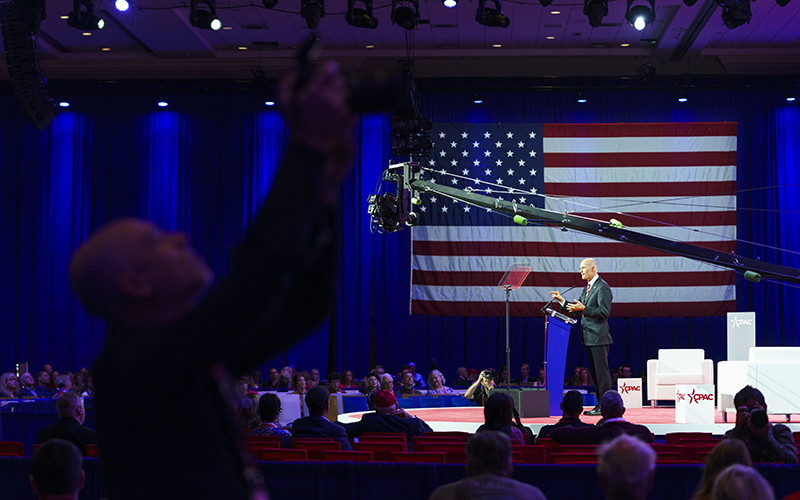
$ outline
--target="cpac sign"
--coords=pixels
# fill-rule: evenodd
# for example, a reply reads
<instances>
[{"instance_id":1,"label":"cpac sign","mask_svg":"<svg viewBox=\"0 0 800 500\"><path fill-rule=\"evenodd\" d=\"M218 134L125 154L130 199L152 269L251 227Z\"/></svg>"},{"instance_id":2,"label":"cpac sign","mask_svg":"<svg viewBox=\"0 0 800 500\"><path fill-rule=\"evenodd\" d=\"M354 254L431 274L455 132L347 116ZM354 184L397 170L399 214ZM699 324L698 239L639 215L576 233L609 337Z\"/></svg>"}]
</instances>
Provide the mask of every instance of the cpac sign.
<instances>
[{"instance_id":1,"label":"cpac sign","mask_svg":"<svg viewBox=\"0 0 800 500\"><path fill-rule=\"evenodd\" d=\"M743 326L754 326L754 319L739 319L737 315L734 315L733 318L730 318L732 328L739 328Z\"/></svg>"},{"instance_id":2,"label":"cpac sign","mask_svg":"<svg viewBox=\"0 0 800 500\"><path fill-rule=\"evenodd\" d=\"M626 408L642 408L642 378L621 378L617 380L618 387L618 391Z\"/></svg>"},{"instance_id":3,"label":"cpac sign","mask_svg":"<svg viewBox=\"0 0 800 500\"><path fill-rule=\"evenodd\" d=\"M699 404L700 401L713 401L714 399L713 394L707 393L696 393L695 389L693 389L691 394L686 394L676 391L677 402L688 400L688 404L693 404L691 403Z\"/></svg>"},{"instance_id":4,"label":"cpac sign","mask_svg":"<svg viewBox=\"0 0 800 500\"><path fill-rule=\"evenodd\" d=\"M714 387L711 385L678 385L676 388L676 403L675 407L676 415L676 423L714 423Z\"/></svg>"}]
</instances>

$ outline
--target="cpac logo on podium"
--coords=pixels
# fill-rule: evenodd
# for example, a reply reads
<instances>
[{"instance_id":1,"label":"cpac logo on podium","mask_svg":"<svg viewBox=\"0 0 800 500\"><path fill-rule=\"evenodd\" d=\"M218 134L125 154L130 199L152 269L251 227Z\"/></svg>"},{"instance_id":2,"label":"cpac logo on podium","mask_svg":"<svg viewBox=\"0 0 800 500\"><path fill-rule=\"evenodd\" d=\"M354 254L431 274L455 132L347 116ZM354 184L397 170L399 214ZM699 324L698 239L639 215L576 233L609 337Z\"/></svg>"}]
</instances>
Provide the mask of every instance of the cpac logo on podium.
<instances>
[{"instance_id":1,"label":"cpac logo on podium","mask_svg":"<svg viewBox=\"0 0 800 500\"><path fill-rule=\"evenodd\" d=\"M734 328L738 328L742 326L753 326L753 320L751 319L738 319L738 316L734 315L734 316L735 317L731 318L732 327Z\"/></svg>"},{"instance_id":2,"label":"cpac logo on podium","mask_svg":"<svg viewBox=\"0 0 800 500\"><path fill-rule=\"evenodd\" d=\"M700 401L713 401L713 394L709 393L698 393L693 389L692 394L684 394L676 391L677 401L679 402L683 401L688 397L689 403L687 404L697 403L698 405Z\"/></svg>"},{"instance_id":3,"label":"cpac logo on podium","mask_svg":"<svg viewBox=\"0 0 800 500\"><path fill-rule=\"evenodd\" d=\"M636 386L628 385L623 382L619 387L619 392L622 394L627 394L631 392L641 392L641 386Z\"/></svg>"}]
</instances>

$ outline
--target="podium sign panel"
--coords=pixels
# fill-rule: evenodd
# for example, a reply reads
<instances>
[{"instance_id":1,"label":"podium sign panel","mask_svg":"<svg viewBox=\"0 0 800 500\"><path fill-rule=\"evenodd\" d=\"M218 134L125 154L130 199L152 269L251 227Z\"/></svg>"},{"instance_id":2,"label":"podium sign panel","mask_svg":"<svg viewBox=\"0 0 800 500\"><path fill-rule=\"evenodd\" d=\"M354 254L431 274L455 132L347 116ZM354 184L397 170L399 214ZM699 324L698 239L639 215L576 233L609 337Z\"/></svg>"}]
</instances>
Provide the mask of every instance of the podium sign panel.
<instances>
[{"instance_id":1,"label":"podium sign panel","mask_svg":"<svg viewBox=\"0 0 800 500\"><path fill-rule=\"evenodd\" d=\"M561 314L548 309L552 314L546 318L547 323L546 336L546 371L545 376L546 388L549 392L550 402L550 416L561 416L560 405L563 399L563 394L567 349L571 324L559 318Z\"/></svg>"},{"instance_id":2,"label":"podium sign panel","mask_svg":"<svg viewBox=\"0 0 800 500\"><path fill-rule=\"evenodd\" d=\"M617 389L622 399L626 409L635 409L642 408L642 400L643 396L642 391L642 378L621 378L617 380L618 385Z\"/></svg>"},{"instance_id":3,"label":"podium sign panel","mask_svg":"<svg viewBox=\"0 0 800 500\"><path fill-rule=\"evenodd\" d=\"M676 385L676 423L707 424L714 424L714 385Z\"/></svg>"},{"instance_id":4,"label":"podium sign panel","mask_svg":"<svg viewBox=\"0 0 800 500\"><path fill-rule=\"evenodd\" d=\"M755 333L756 317L755 312L731 312L727 314L727 361L748 361L750 347L755 347Z\"/></svg>"}]
</instances>

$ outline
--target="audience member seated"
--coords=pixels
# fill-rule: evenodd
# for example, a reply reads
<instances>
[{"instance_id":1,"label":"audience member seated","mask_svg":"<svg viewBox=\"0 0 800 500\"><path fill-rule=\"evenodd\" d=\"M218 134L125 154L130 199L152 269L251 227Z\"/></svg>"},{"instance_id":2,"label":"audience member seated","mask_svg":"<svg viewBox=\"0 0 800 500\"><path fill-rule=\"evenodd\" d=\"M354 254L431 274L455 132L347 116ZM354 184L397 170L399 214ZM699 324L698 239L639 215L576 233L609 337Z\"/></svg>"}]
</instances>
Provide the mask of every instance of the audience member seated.
<instances>
[{"instance_id":1,"label":"audience member seated","mask_svg":"<svg viewBox=\"0 0 800 500\"><path fill-rule=\"evenodd\" d=\"M263 382L261 386L262 388L271 389L288 388L280 378L277 368L271 367L268 373L269 379Z\"/></svg>"},{"instance_id":2,"label":"audience member seated","mask_svg":"<svg viewBox=\"0 0 800 500\"><path fill-rule=\"evenodd\" d=\"M341 389L341 381L340 376L338 372L331 372L327 374L327 379L328 389L330 394L341 394L346 392Z\"/></svg>"},{"instance_id":3,"label":"audience member seated","mask_svg":"<svg viewBox=\"0 0 800 500\"><path fill-rule=\"evenodd\" d=\"M248 435L255 436L281 436L282 448L290 448L292 436L290 432L280 427L278 423L279 417L282 410L281 406L281 402L277 395L272 393L265 393L260 396L258 405L261 422L258 427L252 430Z\"/></svg>"},{"instance_id":4,"label":"audience member seated","mask_svg":"<svg viewBox=\"0 0 800 500\"><path fill-rule=\"evenodd\" d=\"M707 457L704 464L704 470L700 488L695 495L694 500L710 500L715 480L722 471L728 467L735 464L739 464L751 467L752 463L748 449L742 441L731 439L726 439L717 444Z\"/></svg>"},{"instance_id":5,"label":"audience member seated","mask_svg":"<svg viewBox=\"0 0 800 500\"><path fill-rule=\"evenodd\" d=\"M753 468L739 464L735 464L730 466L722 471L714 482L711 498L713 500L775 500L774 490L771 485Z\"/></svg>"},{"instance_id":6,"label":"audience member seated","mask_svg":"<svg viewBox=\"0 0 800 500\"><path fill-rule=\"evenodd\" d=\"M306 396L305 401L309 411L309 416L295 420L292 425L292 436L299 438L329 438L341 442L341 450L352 451L352 447L347 437L347 433L342 427L331 422L326 416L329 410L330 401L328 389L322 386L318 386L309 390Z\"/></svg>"},{"instance_id":7,"label":"audience member seated","mask_svg":"<svg viewBox=\"0 0 800 500\"><path fill-rule=\"evenodd\" d=\"M364 377L364 387L360 391L366 396L367 400L368 408L371 410L375 410L375 406L374 399L375 395L380 389L378 383L377 374L371 372Z\"/></svg>"},{"instance_id":8,"label":"audience member seated","mask_svg":"<svg viewBox=\"0 0 800 500\"><path fill-rule=\"evenodd\" d=\"M578 428L585 427L591 427L591 424L581 422L579 418L583 410L583 395L579 392L575 390L570 390L564 396L560 407L562 411L562 418L556 424L546 425L541 428L537 438L548 438L554 429L567 426Z\"/></svg>"},{"instance_id":9,"label":"audience member seated","mask_svg":"<svg viewBox=\"0 0 800 500\"><path fill-rule=\"evenodd\" d=\"M496 380L497 385L501 386L506 384L508 379L508 371L506 367L502 366L499 372L497 382Z\"/></svg>"},{"instance_id":10,"label":"audience member seated","mask_svg":"<svg viewBox=\"0 0 800 500\"><path fill-rule=\"evenodd\" d=\"M457 370L457 377L453 385L457 387L467 387L471 385L467 378L468 376L468 371L466 367L459 367Z\"/></svg>"},{"instance_id":11,"label":"audience member seated","mask_svg":"<svg viewBox=\"0 0 800 500\"><path fill-rule=\"evenodd\" d=\"M412 361L408 363L409 370L410 369L415 381L415 386L419 388L426 388L426 383L422 375L416 371L416 363Z\"/></svg>"},{"instance_id":12,"label":"audience member seated","mask_svg":"<svg viewBox=\"0 0 800 500\"><path fill-rule=\"evenodd\" d=\"M0 375L0 398L17 398L21 397L19 387L19 382L15 374L10 372Z\"/></svg>"},{"instance_id":13,"label":"audience member seated","mask_svg":"<svg viewBox=\"0 0 800 500\"><path fill-rule=\"evenodd\" d=\"M782 424L770 424L767 418L767 405L762 394L759 390L748 385L738 392L734 397L734 404L737 409L737 418L735 427L724 434L723 438L741 440L748 446L753 462L783 462L789 464L798 464L797 450L791 429Z\"/></svg>"},{"instance_id":14,"label":"audience member seated","mask_svg":"<svg viewBox=\"0 0 800 500\"><path fill-rule=\"evenodd\" d=\"M653 443L654 439L648 428L644 426L627 422L623 417L625 409L620 393L612 390L605 393L601 399L602 426L592 426L579 428L568 426L552 429L550 436L553 440L561 444L599 444L613 439L621 434L627 434L638 438L647 443Z\"/></svg>"},{"instance_id":15,"label":"audience member seated","mask_svg":"<svg viewBox=\"0 0 800 500\"><path fill-rule=\"evenodd\" d=\"M257 393L247 392L241 397L237 406L236 407L236 414L237 424L240 429L254 429L258 427L261 422L259 415L259 397Z\"/></svg>"},{"instance_id":16,"label":"audience member seated","mask_svg":"<svg viewBox=\"0 0 800 500\"><path fill-rule=\"evenodd\" d=\"M78 500L80 491L84 487L85 473L82 469L83 465L83 459L78 449L71 442L57 438L46 441L36 452L30 462L31 468L30 483L33 490L40 500Z\"/></svg>"},{"instance_id":17,"label":"audience member seated","mask_svg":"<svg viewBox=\"0 0 800 500\"><path fill-rule=\"evenodd\" d=\"M71 376L65 374L61 375L58 375L56 379L56 387L57 389L53 396L52 395L53 399L57 399L64 393L72 391L72 381Z\"/></svg>"},{"instance_id":18,"label":"audience member seated","mask_svg":"<svg viewBox=\"0 0 800 500\"><path fill-rule=\"evenodd\" d=\"M33 377L30 373L26 372L19 377L19 383L20 387L19 392L20 397L36 397L35 388L35 381Z\"/></svg>"},{"instance_id":19,"label":"audience member seated","mask_svg":"<svg viewBox=\"0 0 800 500\"><path fill-rule=\"evenodd\" d=\"M587 386L594 386L594 382L592 379L588 369L585 367L576 367L573 377L565 382L566 386L574 387Z\"/></svg>"},{"instance_id":20,"label":"audience member seated","mask_svg":"<svg viewBox=\"0 0 800 500\"><path fill-rule=\"evenodd\" d=\"M413 451L412 437L420 436L427 432L432 432L431 428L422 420L408 413L403 409L398 407L396 398L391 391L380 391L375 394L374 401L376 411L372 413L365 413L360 421L346 424L337 423L345 428L348 436L357 438L366 432L387 432L402 433L407 436L407 450Z\"/></svg>"},{"instance_id":21,"label":"audience member seated","mask_svg":"<svg viewBox=\"0 0 800 500\"><path fill-rule=\"evenodd\" d=\"M85 419L85 410L82 397L72 392L65 392L57 399L56 406L59 421L39 429L37 433L35 443L40 444L54 438L63 439L72 443L77 447L83 456L87 455L86 444L97 444L96 434L93 429L83 426Z\"/></svg>"},{"instance_id":22,"label":"audience member seated","mask_svg":"<svg viewBox=\"0 0 800 500\"><path fill-rule=\"evenodd\" d=\"M253 384L253 388L260 388L261 384L264 382L262 378L262 372L257 370L251 374L251 383Z\"/></svg>"},{"instance_id":23,"label":"audience member seated","mask_svg":"<svg viewBox=\"0 0 800 500\"><path fill-rule=\"evenodd\" d=\"M86 387L85 391L81 395L84 397L94 397L94 393L95 389L94 384L93 375L91 372L87 372L85 377L86 383Z\"/></svg>"},{"instance_id":24,"label":"audience member seated","mask_svg":"<svg viewBox=\"0 0 800 500\"><path fill-rule=\"evenodd\" d=\"M243 399L249 391L249 377L245 376L241 376L236 380L234 388L234 393L237 399Z\"/></svg>"},{"instance_id":25,"label":"audience member seated","mask_svg":"<svg viewBox=\"0 0 800 500\"><path fill-rule=\"evenodd\" d=\"M385 373L386 373L384 367L383 369L382 365L378 364L370 371L373 373L375 373L378 378Z\"/></svg>"},{"instance_id":26,"label":"audience member seated","mask_svg":"<svg viewBox=\"0 0 800 500\"><path fill-rule=\"evenodd\" d=\"M306 385L309 390L313 388L318 386L320 382L320 373L318 369L314 368L309 372L309 376L306 381Z\"/></svg>"},{"instance_id":27,"label":"audience member seated","mask_svg":"<svg viewBox=\"0 0 800 500\"><path fill-rule=\"evenodd\" d=\"M462 499L477 500L501 499L506 500L546 500L544 494L536 487L513 479L512 450L511 442L506 434L496 431L485 431L472 437L467 444L467 453L466 478L437 488L430 496L428 500L458 500Z\"/></svg>"},{"instance_id":28,"label":"audience member seated","mask_svg":"<svg viewBox=\"0 0 800 500\"><path fill-rule=\"evenodd\" d=\"M530 377L530 367L527 363L522 363L520 370L520 377L514 380L514 384L530 384L535 380Z\"/></svg>"},{"instance_id":29,"label":"audience member seated","mask_svg":"<svg viewBox=\"0 0 800 500\"><path fill-rule=\"evenodd\" d=\"M350 370L344 370L342 373L342 380L340 388L347 389L358 388L358 386L355 382L354 377L354 373Z\"/></svg>"},{"instance_id":30,"label":"audience member seated","mask_svg":"<svg viewBox=\"0 0 800 500\"><path fill-rule=\"evenodd\" d=\"M394 384L393 377L389 373L384 373L380 375L379 380L380 390L387 390L392 391Z\"/></svg>"},{"instance_id":31,"label":"audience member seated","mask_svg":"<svg viewBox=\"0 0 800 500\"><path fill-rule=\"evenodd\" d=\"M520 415L516 408L517 407L512 406L513 418L512 425L522 433L524 438L525 434L529 437L527 439L519 444L534 444L536 437L530 427L523 425L520 419Z\"/></svg>"},{"instance_id":32,"label":"audience member seated","mask_svg":"<svg viewBox=\"0 0 800 500\"><path fill-rule=\"evenodd\" d=\"M83 372L79 371L72 375L72 391L78 394L82 394L86 388L85 377Z\"/></svg>"},{"instance_id":33,"label":"audience member seated","mask_svg":"<svg viewBox=\"0 0 800 500\"><path fill-rule=\"evenodd\" d=\"M296 389L291 394L306 394L306 378L302 373L298 373L294 375L292 382L292 387Z\"/></svg>"},{"instance_id":34,"label":"audience member seated","mask_svg":"<svg viewBox=\"0 0 800 500\"><path fill-rule=\"evenodd\" d=\"M476 434L485 431L500 431L508 435L512 441L516 441L516 444L526 444L522 432L512 423L513 407L513 400L506 392L499 392L491 395L486 402L484 409L484 413L485 423L477 429Z\"/></svg>"},{"instance_id":35,"label":"audience member seated","mask_svg":"<svg viewBox=\"0 0 800 500\"><path fill-rule=\"evenodd\" d=\"M295 375L291 367L286 366L280 370L279 374L279 378L281 383L284 387L289 388L292 382L294 375Z\"/></svg>"},{"instance_id":36,"label":"audience member seated","mask_svg":"<svg viewBox=\"0 0 800 500\"><path fill-rule=\"evenodd\" d=\"M56 382L59 375L60 375L59 371L55 370L52 370L49 374L50 382L47 387L53 390L57 390Z\"/></svg>"},{"instance_id":37,"label":"audience member seated","mask_svg":"<svg viewBox=\"0 0 800 500\"><path fill-rule=\"evenodd\" d=\"M477 406L484 406L491 393L495 386L495 380L491 378L492 370L485 370L480 373L477 379L467 390L463 396L470 400L476 402Z\"/></svg>"},{"instance_id":38,"label":"audience member seated","mask_svg":"<svg viewBox=\"0 0 800 500\"><path fill-rule=\"evenodd\" d=\"M467 381L468 381L470 385L476 380L478 379L480 373L478 370L474 369L469 369L467 373Z\"/></svg>"},{"instance_id":39,"label":"audience member seated","mask_svg":"<svg viewBox=\"0 0 800 500\"><path fill-rule=\"evenodd\" d=\"M428 388L427 395L431 395L454 394L455 392L453 389L445 385L445 380L441 371L437 369L433 369L430 373L427 379Z\"/></svg>"},{"instance_id":40,"label":"audience member seated","mask_svg":"<svg viewBox=\"0 0 800 500\"><path fill-rule=\"evenodd\" d=\"M413 375L410 370L403 371L402 382L402 386L397 392L401 395L422 395L422 393L415 388L414 380Z\"/></svg>"},{"instance_id":41,"label":"audience member seated","mask_svg":"<svg viewBox=\"0 0 800 500\"><path fill-rule=\"evenodd\" d=\"M35 391L37 397L41 397L50 398L55 394L55 389L49 387L50 381L50 374L46 371L39 371L36 375L36 384L34 388L34 393Z\"/></svg>"},{"instance_id":42,"label":"audience member seated","mask_svg":"<svg viewBox=\"0 0 800 500\"><path fill-rule=\"evenodd\" d=\"M653 485L655 470L656 453L652 448L641 441L623 433L611 441L600 447L598 461L597 472L600 485L606 494L606 500L645 500Z\"/></svg>"}]
</instances>

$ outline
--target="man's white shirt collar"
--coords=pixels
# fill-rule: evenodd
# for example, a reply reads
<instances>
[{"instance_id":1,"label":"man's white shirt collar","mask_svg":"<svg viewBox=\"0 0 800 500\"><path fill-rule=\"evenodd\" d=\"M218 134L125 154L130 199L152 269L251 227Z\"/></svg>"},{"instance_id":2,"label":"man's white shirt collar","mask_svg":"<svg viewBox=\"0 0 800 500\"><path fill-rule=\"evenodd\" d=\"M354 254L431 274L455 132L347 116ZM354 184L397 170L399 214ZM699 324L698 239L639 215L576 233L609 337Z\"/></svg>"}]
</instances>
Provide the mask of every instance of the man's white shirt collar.
<instances>
[{"instance_id":1,"label":"man's white shirt collar","mask_svg":"<svg viewBox=\"0 0 800 500\"><path fill-rule=\"evenodd\" d=\"M599 274L596 274L588 283L589 286L593 286L595 283L599 278Z\"/></svg>"}]
</instances>

